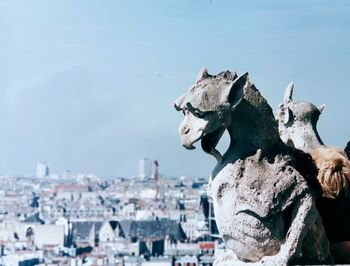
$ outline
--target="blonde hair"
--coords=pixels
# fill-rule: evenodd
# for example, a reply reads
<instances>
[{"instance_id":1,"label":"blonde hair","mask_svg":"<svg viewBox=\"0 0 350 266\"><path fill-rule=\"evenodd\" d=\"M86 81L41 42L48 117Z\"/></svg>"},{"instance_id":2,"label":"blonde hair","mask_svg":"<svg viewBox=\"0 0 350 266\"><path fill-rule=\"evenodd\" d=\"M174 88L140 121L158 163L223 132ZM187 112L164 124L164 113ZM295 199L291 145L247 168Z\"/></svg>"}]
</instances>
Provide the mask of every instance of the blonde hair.
<instances>
[{"instance_id":1,"label":"blonde hair","mask_svg":"<svg viewBox=\"0 0 350 266\"><path fill-rule=\"evenodd\" d=\"M347 156L342 150L338 148L328 147L321 147L315 149L311 151L311 155L313 159L318 170L317 178L322 188L324 197L333 198L350 198L350 162L347 157Z\"/></svg>"}]
</instances>

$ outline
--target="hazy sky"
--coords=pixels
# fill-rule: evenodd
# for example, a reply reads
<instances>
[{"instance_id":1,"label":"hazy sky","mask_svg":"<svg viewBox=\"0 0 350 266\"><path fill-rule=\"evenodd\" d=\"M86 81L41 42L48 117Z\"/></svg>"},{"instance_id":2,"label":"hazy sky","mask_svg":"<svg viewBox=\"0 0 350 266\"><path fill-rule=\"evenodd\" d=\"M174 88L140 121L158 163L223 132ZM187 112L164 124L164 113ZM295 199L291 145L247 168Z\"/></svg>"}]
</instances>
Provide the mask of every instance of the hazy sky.
<instances>
[{"instance_id":1,"label":"hazy sky","mask_svg":"<svg viewBox=\"0 0 350 266\"><path fill-rule=\"evenodd\" d=\"M337 1L262 1L184 0L134 1L130 0L118 1L81 1L61 0L53 1L1 0L0 8L0 174L34 174L37 161L48 161L53 172L60 173L68 168L75 172L93 173L105 176L123 176L138 175L138 159L145 157L160 160L160 172L165 175L207 176L214 165L214 160L200 150L188 151L181 147L178 132L178 126L183 117L173 109L173 101L192 85L200 68L207 67L212 75L227 68L241 73L248 70L252 80L274 109L281 101L284 89L292 79L295 83L295 99L310 100L316 104L326 104L326 108L320 118L319 131L325 143L343 147L350 138L349 116L350 86L350 4L349 0Z\"/></svg>"}]
</instances>

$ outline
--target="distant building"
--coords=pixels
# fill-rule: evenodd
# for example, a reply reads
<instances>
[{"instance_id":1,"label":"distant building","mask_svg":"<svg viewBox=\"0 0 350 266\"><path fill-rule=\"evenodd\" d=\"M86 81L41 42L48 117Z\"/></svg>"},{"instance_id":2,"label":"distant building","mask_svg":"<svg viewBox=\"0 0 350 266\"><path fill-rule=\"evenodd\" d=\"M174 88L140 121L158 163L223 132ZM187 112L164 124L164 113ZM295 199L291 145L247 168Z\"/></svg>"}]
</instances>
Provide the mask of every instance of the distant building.
<instances>
[{"instance_id":1,"label":"distant building","mask_svg":"<svg viewBox=\"0 0 350 266\"><path fill-rule=\"evenodd\" d=\"M151 176L151 161L149 159L145 158L140 160L139 161L139 177L142 178L150 178Z\"/></svg>"},{"instance_id":2,"label":"distant building","mask_svg":"<svg viewBox=\"0 0 350 266\"><path fill-rule=\"evenodd\" d=\"M65 238L64 229L65 229L63 225L47 224L30 223L26 222L27 223L23 223L23 232L25 232L25 235L28 240L34 240L35 245L36 245L40 248L41 248L46 245L60 246L64 246L64 242Z\"/></svg>"},{"instance_id":3,"label":"distant building","mask_svg":"<svg viewBox=\"0 0 350 266\"><path fill-rule=\"evenodd\" d=\"M118 233L131 243L138 243L139 251L134 254L139 255L146 254L154 256L163 256L166 247L169 247L172 243L176 243L179 241L183 241L187 238L179 222L168 220L142 221L127 220L119 221L119 231Z\"/></svg>"},{"instance_id":4,"label":"distant building","mask_svg":"<svg viewBox=\"0 0 350 266\"><path fill-rule=\"evenodd\" d=\"M62 178L67 179L71 178L72 176L72 171L68 169L66 169L63 173Z\"/></svg>"},{"instance_id":5,"label":"distant building","mask_svg":"<svg viewBox=\"0 0 350 266\"><path fill-rule=\"evenodd\" d=\"M90 187L88 185L80 184L62 184L54 186L54 187L52 191L55 196L56 194L56 199L58 200L62 200L64 199L68 201L78 201L82 199L82 195L84 194L85 196L84 192L89 192ZM96 194L95 197L96 199Z\"/></svg>"},{"instance_id":6,"label":"distant building","mask_svg":"<svg viewBox=\"0 0 350 266\"><path fill-rule=\"evenodd\" d=\"M41 178L49 176L49 168L48 164L44 162L39 162L41 163L37 163L36 168L36 176L39 178Z\"/></svg>"},{"instance_id":7,"label":"distant building","mask_svg":"<svg viewBox=\"0 0 350 266\"><path fill-rule=\"evenodd\" d=\"M24 220L24 223L42 224L46 223L40 218L40 216L39 212L36 213L28 217Z\"/></svg>"},{"instance_id":8,"label":"distant building","mask_svg":"<svg viewBox=\"0 0 350 266\"><path fill-rule=\"evenodd\" d=\"M175 266L198 266L198 258L195 256L184 256L179 259L175 261Z\"/></svg>"},{"instance_id":9,"label":"distant building","mask_svg":"<svg viewBox=\"0 0 350 266\"><path fill-rule=\"evenodd\" d=\"M103 222L97 221L84 221L80 222L74 222L72 223L71 230L69 238L70 238L72 243L79 248L88 247L93 247L97 244L99 235L99 231L103 224Z\"/></svg>"},{"instance_id":10,"label":"distant building","mask_svg":"<svg viewBox=\"0 0 350 266\"><path fill-rule=\"evenodd\" d=\"M21 266L32 265L36 265L40 264L40 260L38 256L39 255L34 252L30 251L26 252L22 252L21 254L12 254L5 256L2 257L1 262L4 263L0 265L17 265Z\"/></svg>"},{"instance_id":11,"label":"distant building","mask_svg":"<svg viewBox=\"0 0 350 266\"><path fill-rule=\"evenodd\" d=\"M215 217L213 205L212 199L210 198L208 198L209 202L209 211L208 215L209 215L208 219L209 223L209 228L210 234L212 239L216 239L220 238L220 237L216 222Z\"/></svg>"}]
</instances>

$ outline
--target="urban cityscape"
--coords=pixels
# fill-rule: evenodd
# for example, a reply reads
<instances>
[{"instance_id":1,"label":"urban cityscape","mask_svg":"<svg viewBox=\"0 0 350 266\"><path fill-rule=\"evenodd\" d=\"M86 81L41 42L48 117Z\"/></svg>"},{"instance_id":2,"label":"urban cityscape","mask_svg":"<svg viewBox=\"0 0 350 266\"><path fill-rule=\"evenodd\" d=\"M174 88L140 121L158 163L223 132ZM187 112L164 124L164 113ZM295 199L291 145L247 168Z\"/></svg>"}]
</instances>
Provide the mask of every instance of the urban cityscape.
<instances>
[{"instance_id":1,"label":"urban cityscape","mask_svg":"<svg viewBox=\"0 0 350 266\"><path fill-rule=\"evenodd\" d=\"M115 265L136 266L141 265L168 266L208 266L213 264L215 254L225 251L223 245L219 239L211 205L206 193L208 179L204 178L190 178L183 176L174 178L162 176L158 169L160 163L156 160L143 159L139 161L139 173L137 177L120 178L104 178L89 174L75 174L68 170L60 175L50 173L50 165L45 162L36 163L36 176L0 176L0 212L0 236L1 250L0 265L10 266L15 265Z\"/></svg>"},{"instance_id":2,"label":"urban cityscape","mask_svg":"<svg viewBox=\"0 0 350 266\"><path fill-rule=\"evenodd\" d=\"M288 265L305 250L322 258L321 246L328 247L325 231L311 200L313 196L308 187L309 177L297 182L297 167L289 167L303 160L288 155L292 153L281 141L294 147L304 138L311 143L304 126L314 132L319 117L317 138L322 137L322 144L331 147L344 147L350 136L348 121L349 97L348 80L350 65L350 1L258 1L203 0L151 1L37 1L0 0L0 148L0 266L215 266L237 265L234 261L257 265ZM350 229L347 236L338 230L348 246L347 258L350 262ZM302 242L309 226L317 232L308 241ZM277 128L281 124L284 137L279 140ZM207 186L211 172L216 185ZM276 117L272 116L272 110L277 110ZM314 112L304 113L299 110L310 110Z\"/></svg>"}]
</instances>

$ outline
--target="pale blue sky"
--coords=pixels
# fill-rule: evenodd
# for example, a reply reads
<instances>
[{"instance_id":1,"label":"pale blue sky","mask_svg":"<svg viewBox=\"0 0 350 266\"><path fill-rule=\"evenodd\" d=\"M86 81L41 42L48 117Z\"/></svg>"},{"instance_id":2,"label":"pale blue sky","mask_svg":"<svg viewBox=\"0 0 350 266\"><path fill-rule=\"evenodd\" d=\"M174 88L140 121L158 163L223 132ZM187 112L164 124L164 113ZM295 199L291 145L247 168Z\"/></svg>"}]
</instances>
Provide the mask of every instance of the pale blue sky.
<instances>
[{"instance_id":1,"label":"pale blue sky","mask_svg":"<svg viewBox=\"0 0 350 266\"><path fill-rule=\"evenodd\" d=\"M317 104L326 104L326 108L320 119L319 126L320 135L327 144L343 147L350 138L349 116L350 30L350 2L346 0L340 1L260 1L187 0L131 1L74 1L68 0L46 1L29 1L1 0L0 5L0 149L0 174L26 173L34 174L36 162L45 160L50 163L53 172L60 173L67 168L75 172L94 173L105 176L125 176L136 175L138 171L138 159L144 157L160 159L160 172L169 176L185 175L194 176L206 176L214 166L214 161L200 150L188 151L181 147L177 129L182 116L173 109L173 101L192 85L199 69L205 66L214 74L227 68L241 73L249 70L251 79L274 109L281 100L284 89L292 79L295 83L295 99L307 99Z\"/></svg>"}]
</instances>

